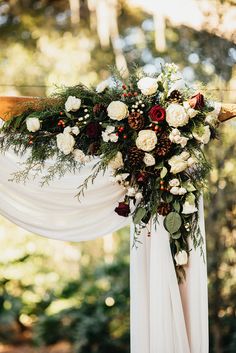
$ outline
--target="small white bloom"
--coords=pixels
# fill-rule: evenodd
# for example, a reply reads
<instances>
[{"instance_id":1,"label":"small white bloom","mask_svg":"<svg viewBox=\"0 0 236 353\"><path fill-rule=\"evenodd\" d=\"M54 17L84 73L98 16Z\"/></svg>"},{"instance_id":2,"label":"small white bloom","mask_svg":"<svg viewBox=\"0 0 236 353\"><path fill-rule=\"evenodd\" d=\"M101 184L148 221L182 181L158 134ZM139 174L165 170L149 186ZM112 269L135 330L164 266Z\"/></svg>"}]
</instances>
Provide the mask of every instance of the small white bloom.
<instances>
[{"instance_id":1,"label":"small white bloom","mask_svg":"<svg viewBox=\"0 0 236 353\"><path fill-rule=\"evenodd\" d=\"M131 187L128 187L127 192L127 196L131 197L135 196L136 193L135 188Z\"/></svg>"},{"instance_id":2,"label":"small white bloom","mask_svg":"<svg viewBox=\"0 0 236 353\"><path fill-rule=\"evenodd\" d=\"M213 126L214 126L218 125L216 124L219 123L218 117L211 113L208 113L205 120L207 123Z\"/></svg>"},{"instance_id":3,"label":"small white bloom","mask_svg":"<svg viewBox=\"0 0 236 353\"><path fill-rule=\"evenodd\" d=\"M115 126L108 125L106 128L105 132L109 134L114 132L115 130Z\"/></svg>"},{"instance_id":4,"label":"small white bloom","mask_svg":"<svg viewBox=\"0 0 236 353\"><path fill-rule=\"evenodd\" d=\"M166 120L169 125L170 126L175 127L179 127L183 126L187 124L189 120L189 117L186 112L183 106L179 104L175 103L172 103L167 107L166 112Z\"/></svg>"},{"instance_id":5,"label":"small white bloom","mask_svg":"<svg viewBox=\"0 0 236 353\"><path fill-rule=\"evenodd\" d=\"M185 160L186 160L190 157L190 153L186 151L183 151L180 155L181 158Z\"/></svg>"},{"instance_id":6,"label":"small white bloom","mask_svg":"<svg viewBox=\"0 0 236 353\"><path fill-rule=\"evenodd\" d=\"M119 135L117 135L113 133L109 135L109 138L111 142L117 142L119 137L117 136Z\"/></svg>"},{"instance_id":7,"label":"small white bloom","mask_svg":"<svg viewBox=\"0 0 236 353\"><path fill-rule=\"evenodd\" d=\"M198 111L192 108L189 108L187 111L187 113L190 118L191 119L195 117L198 113Z\"/></svg>"},{"instance_id":8,"label":"small white bloom","mask_svg":"<svg viewBox=\"0 0 236 353\"><path fill-rule=\"evenodd\" d=\"M138 135L137 139L136 140L136 147L146 152L149 152L154 149L157 143L157 138L156 133L152 130L141 130Z\"/></svg>"},{"instance_id":9,"label":"small white bloom","mask_svg":"<svg viewBox=\"0 0 236 353\"><path fill-rule=\"evenodd\" d=\"M83 151L79 149L74 149L73 154L74 160L77 162L84 163L85 161L85 157L86 157Z\"/></svg>"},{"instance_id":10,"label":"small white bloom","mask_svg":"<svg viewBox=\"0 0 236 353\"><path fill-rule=\"evenodd\" d=\"M168 92L168 96L175 90L177 90L181 92L182 91L186 88L186 85L184 80L180 78L178 79L173 83Z\"/></svg>"},{"instance_id":11,"label":"small white bloom","mask_svg":"<svg viewBox=\"0 0 236 353\"><path fill-rule=\"evenodd\" d=\"M196 161L197 162L195 158L191 157L187 160L188 166L188 167L192 167L195 163L196 165Z\"/></svg>"},{"instance_id":12,"label":"small white bloom","mask_svg":"<svg viewBox=\"0 0 236 353\"><path fill-rule=\"evenodd\" d=\"M179 180L176 178L174 179L173 179L169 181L169 185L172 187L179 186L180 184Z\"/></svg>"},{"instance_id":13,"label":"small white bloom","mask_svg":"<svg viewBox=\"0 0 236 353\"><path fill-rule=\"evenodd\" d=\"M179 141L178 143L180 144L183 149L186 145L189 139L186 137L184 137L182 136Z\"/></svg>"},{"instance_id":14,"label":"small white bloom","mask_svg":"<svg viewBox=\"0 0 236 353\"><path fill-rule=\"evenodd\" d=\"M193 132L193 135L196 140L203 144L207 144L209 142L211 134L210 127L208 126L204 126L203 131L201 132Z\"/></svg>"},{"instance_id":15,"label":"small white bloom","mask_svg":"<svg viewBox=\"0 0 236 353\"><path fill-rule=\"evenodd\" d=\"M187 193L187 191L184 187L180 187L179 190L179 195L183 195Z\"/></svg>"},{"instance_id":16,"label":"small white bloom","mask_svg":"<svg viewBox=\"0 0 236 353\"><path fill-rule=\"evenodd\" d=\"M139 80L137 84L138 87L141 91L143 95L147 96L155 94L158 88L158 82L156 78L146 77L144 77Z\"/></svg>"},{"instance_id":17,"label":"small white bloom","mask_svg":"<svg viewBox=\"0 0 236 353\"><path fill-rule=\"evenodd\" d=\"M69 96L67 99L67 101L65 103L65 108L67 112L74 111L72 112L78 111L81 106L81 99L77 98L73 96Z\"/></svg>"},{"instance_id":18,"label":"small white bloom","mask_svg":"<svg viewBox=\"0 0 236 353\"><path fill-rule=\"evenodd\" d=\"M137 192L135 195L135 199L138 201L142 199L143 197L143 196L141 192Z\"/></svg>"},{"instance_id":19,"label":"small white bloom","mask_svg":"<svg viewBox=\"0 0 236 353\"><path fill-rule=\"evenodd\" d=\"M122 168L124 165L122 154L120 151L118 151L115 157L109 162L109 166L113 169L115 170L118 169Z\"/></svg>"},{"instance_id":20,"label":"small white bloom","mask_svg":"<svg viewBox=\"0 0 236 353\"><path fill-rule=\"evenodd\" d=\"M26 124L28 131L33 132L35 132L39 130L40 128L40 120L38 118L34 117L30 118L27 118L26 120Z\"/></svg>"},{"instance_id":21,"label":"small white bloom","mask_svg":"<svg viewBox=\"0 0 236 353\"><path fill-rule=\"evenodd\" d=\"M175 256L174 258L176 262L177 267L178 266L182 266L187 265L188 261L188 255L186 251L184 250L180 250Z\"/></svg>"},{"instance_id":22,"label":"small white bloom","mask_svg":"<svg viewBox=\"0 0 236 353\"><path fill-rule=\"evenodd\" d=\"M63 133L71 133L71 127L70 126L66 126L68 127L64 128Z\"/></svg>"},{"instance_id":23,"label":"small white bloom","mask_svg":"<svg viewBox=\"0 0 236 353\"><path fill-rule=\"evenodd\" d=\"M174 195L179 195L179 190L180 188L176 186L174 186L170 189L170 193Z\"/></svg>"},{"instance_id":24,"label":"small white bloom","mask_svg":"<svg viewBox=\"0 0 236 353\"><path fill-rule=\"evenodd\" d=\"M155 161L156 162L154 157L149 153L145 153L145 155L143 159L143 160L146 165L147 166L151 166L155 165Z\"/></svg>"},{"instance_id":25,"label":"small white bloom","mask_svg":"<svg viewBox=\"0 0 236 353\"><path fill-rule=\"evenodd\" d=\"M80 131L78 127L79 126L75 126L71 128L71 132L75 135L77 136L78 135Z\"/></svg>"},{"instance_id":26,"label":"small white bloom","mask_svg":"<svg viewBox=\"0 0 236 353\"><path fill-rule=\"evenodd\" d=\"M181 172L187 168L188 166L187 162L182 154L184 153L184 152L179 155L171 157L171 158L168 162L168 163L171 167L171 168L170 172L174 174Z\"/></svg>"},{"instance_id":27,"label":"small white bloom","mask_svg":"<svg viewBox=\"0 0 236 353\"><path fill-rule=\"evenodd\" d=\"M102 138L104 142L109 142L110 138L108 134L107 133L103 131L102 134Z\"/></svg>"},{"instance_id":28,"label":"small white bloom","mask_svg":"<svg viewBox=\"0 0 236 353\"><path fill-rule=\"evenodd\" d=\"M57 140L57 145L58 149L66 155L70 154L73 150L74 144L75 146L75 141L73 137L73 136L68 133L61 133L56 136Z\"/></svg>"},{"instance_id":29,"label":"small white bloom","mask_svg":"<svg viewBox=\"0 0 236 353\"><path fill-rule=\"evenodd\" d=\"M108 115L110 118L110 119L119 121L122 120L127 117L128 113L128 106L124 103L120 101L113 101L108 105L107 109Z\"/></svg>"},{"instance_id":30,"label":"small white bloom","mask_svg":"<svg viewBox=\"0 0 236 353\"><path fill-rule=\"evenodd\" d=\"M191 214L197 212L198 210L195 205L195 204L190 203L189 201L185 201L184 205L183 203L183 208L182 213L185 214Z\"/></svg>"},{"instance_id":31,"label":"small white bloom","mask_svg":"<svg viewBox=\"0 0 236 353\"><path fill-rule=\"evenodd\" d=\"M101 93L109 86L109 82L106 80L105 80L101 82L97 85L96 90L97 93Z\"/></svg>"}]
</instances>

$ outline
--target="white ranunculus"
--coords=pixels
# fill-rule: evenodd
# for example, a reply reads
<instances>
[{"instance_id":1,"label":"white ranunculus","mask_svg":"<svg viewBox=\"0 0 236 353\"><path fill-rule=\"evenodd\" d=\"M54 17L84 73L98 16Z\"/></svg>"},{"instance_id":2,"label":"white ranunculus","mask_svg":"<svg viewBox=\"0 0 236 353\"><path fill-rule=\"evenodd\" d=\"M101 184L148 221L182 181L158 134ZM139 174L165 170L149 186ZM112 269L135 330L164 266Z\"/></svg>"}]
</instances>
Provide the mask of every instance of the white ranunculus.
<instances>
[{"instance_id":1,"label":"white ranunculus","mask_svg":"<svg viewBox=\"0 0 236 353\"><path fill-rule=\"evenodd\" d=\"M120 101L113 101L108 105L107 109L108 115L112 120L118 120L118 121L122 120L127 117L128 113L128 106L124 103Z\"/></svg>"},{"instance_id":2,"label":"white ranunculus","mask_svg":"<svg viewBox=\"0 0 236 353\"><path fill-rule=\"evenodd\" d=\"M177 186L173 186L172 188L171 186L170 193L174 195L179 195L179 189L181 189Z\"/></svg>"},{"instance_id":3,"label":"white ranunculus","mask_svg":"<svg viewBox=\"0 0 236 353\"><path fill-rule=\"evenodd\" d=\"M109 134L115 131L115 126L108 125L106 128L105 132Z\"/></svg>"},{"instance_id":4,"label":"white ranunculus","mask_svg":"<svg viewBox=\"0 0 236 353\"><path fill-rule=\"evenodd\" d=\"M183 106L179 104L176 103L172 103L167 107L166 112L166 120L169 125L169 126L176 127L176 128L179 127L183 126L187 124L189 120L189 117L186 112Z\"/></svg>"},{"instance_id":5,"label":"white ranunculus","mask_svg":"<svg viewBox=\"0 0 236 353\"><path fill-rule=\"evenodd\" d=\"M80 131L78 127L79 126L75 126L71 128L71 132L75 135L77 136L78 135Z\"/></svg>"},{"instance_id":6,"label":"white ranunculus","mask_svg":"<svg viewBox=\"0 0 236 353\"><path fill-rule=\"evenodd\" d=\"M188 261L188 255L186 251L184 250L180 250L175 256L174 258L177 266L182 266L187 265Z\"/></svg>"},{"instance_id":7,"label":"white ranunculus","mask_svg":"<svg viewBox=\"0 0 236 353\"><path fill-rule=\"evenodd\" d=\"M136 193L135 188L132 187L128 187L126 195L130 197L134 197Z\"/></svg>"},{"instance_id":8,"label":"white ranunculus","mask_svg":"<svg viewBox=\"0 0 236 353\"><path fill-rule=\"evenodd\" d=\"M70 126L66 126L68 127L64 128L63 133L71 133L71 127Z\"/></svg>"},{"instance_id":9,"label":"white ranunculus","mask_svg":"<svg viewBox=\"0 0 236 353\"><path fill-rule=\"evenodd\" d=\"M184 187L180 187L179 190L179 195L183 195L187 193L187 191Z\"/></svg>"},{"instance_id":10,"label":"white ranunculus","mask_svg":"<svg viewBox=\"0 0 236 353\"><path fill-rule=\"evenodd\" d=\"M193 204L188 201L185 201L184 205L183 203L183 208L182 213L185 214L191 214L198 211L198 210L195 205L195 203L193 203Z\"/></svg>"},{"instance_id":11,"label":"white ranunculus","mask_svg":"<svg viewBox=\"0 0 236 353\"><path fill-rule=\"evenodd\" d=\"M84 163L85 161L86 156L85 155L83 151L79 149L74 149L73 154L74 160L77 162Z\"/></svg>"},{"instance_id":12,"label":"white ranunculus","mask_svg":"<svg viewBox=\"0 0 236 353\"><path fill-rule=\"evenodd\" d=\"M145 153L145 155L143 159L143 160L146 165L147 166L151 166L155 165L155 161L156 162L154 157L149 153Z\"/></svg>"},{"instance_id":13,"label":"white ranunculus","mask_svg":"<svg viewBox=\"0 0 236 353\"><path fill-rule=\"evenodd\" d=\"M109 162L109 166L113 169L116 170L122 168L124 165L122 154L120 151L118 151L115 157Z\"/></svg>"},{"instance_id":14,"label":"white ranunculus","mask_svg":"<svg viewBox=\"0 0 236 353\"><path fill-rule=\"evenodd\" d=\"M138 135L137 139L136 140L136 147L146 152L148 152L152 151L155 147L157 143L157 138L156 133L152 130L141 130Z\"/></svg>"},{"instance_id":15,"label":"white ranunculus","mask_svg":"<svg viewBox=\"0 0 236 353\"><path fill-rule=\"evenodd\" d=\"M33 132L35 132L39 130L40 128L40 120L38 118L34 117L30 118L27 118L26 120L26 124L28 131Z\"/></svg>"},{"instance_id":16,"label":"white ranunculus","mask_svg":"<svg viewBox=\"0 0 236 353\"><path fill-rule=\"evenodd\" d=\"M183 158L182 159L181 155L176 155L178 156L173 156L168 162L168 163L171 167L170 173L176 174L183 171L184 170L188 167L187 161Z\"/></svg>"},{"instance_id":17,"label":"white ranunculus","mask_svg":"<svg viewBox=\"0 0 236 353\"><path fill-rule=\"evenodd\" d=\"M172 187L179 186L180 184L179 180L176 178L173 179L169 181L169 185Z\"/></svg>"},{"instance_id":18,"label":"white ranunculus","mask_svg":"<svg viewBox=\"0 0 236 353\"><path fill-rule=\"evenodd\" d=\"M158 88L158 80L155 78L148 77L144 77L139 80L137 84L138 87L141 91L143 95L147 96L155 94Z\"/></svg>"},{"instance_id":19,"label":"white ranunculus","mask_svg":"<svg viewBox=\"0 0 236 353\"><path fill-rule=\"evenodd\" d=\"M211 134L210 127L208 126L204 126L203 131L201 132L193 132L193 135L196 140L203 144L207 144L209 142Z\"/></svg>"},{"instance_id":20,"label":"white ranunculus","mask_svg":"<svg viewBox=\"0 0 236 353\"><path fill-rule=\"evenodd\" d=\"M105 132L107 131L103 131L102 134L102 138L104 142L109 142L110 138L108 133Z\"/></svg>"},{"instance_id":21,"label":"white ranunculus","mask_svg":"<svg viewBox=\"0 0 236 353\"><path fill-rule=\"evenodd\" d=\"M61 133L56 136L57 140L57 145L58 149L66 155L70 154L73 150L73 148L75 144L75 140L72 135L71 135L68 133Z\"/></svg>"},{"instance_id":22,"label":"white ranunculus","mask_svg":"<svg viewBox=\"0 0 236 353\"><path fill-rule=\"evenodd\" d=\"M109 86L109 82L106 80L105 80L101 82L97 85L96 90L97 93L101 93Z\"/></svg>"},{"instance_id":23,"label":"white ranunculus","mask_svg":"<svg viewBox=\"0 0 236 353\"><path fill-rule=\"evenodd\" d=\"M81 106L81 99L77 98L73 96L69 96L67 99L67 101L65 103L65 108L67 112L74 111L72 112L78 111Z\"/></svg>"}]
</instances>

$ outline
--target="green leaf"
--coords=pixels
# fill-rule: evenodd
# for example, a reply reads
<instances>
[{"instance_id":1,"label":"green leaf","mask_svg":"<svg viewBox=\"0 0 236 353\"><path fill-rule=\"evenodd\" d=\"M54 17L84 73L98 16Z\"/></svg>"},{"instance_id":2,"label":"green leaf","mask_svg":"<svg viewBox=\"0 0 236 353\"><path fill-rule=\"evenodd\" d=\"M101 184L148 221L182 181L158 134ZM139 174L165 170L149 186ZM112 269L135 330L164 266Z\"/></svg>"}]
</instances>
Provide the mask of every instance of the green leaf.
<instances>
[{"instance_id":1,"label":"green leaf","mask_svg":"<svg viewBox=\"0 0 236 353\"><path fill-rule=\"evenodd\" d=\"M174 201L173 206L176 212L179 213L181 207L179 202L178 201Z\"/></svg>"},{"instance_id":2,"label":"green leaf","mask_svg":"<svg viewBox=\"0 0 236 353\"><path fill-rule=\"evenodd\" d=\"M135 225L136 224L140 223L142 219L143 219L146 214L146 210L143 207L139 207L139 209L138 207L133 217L133 221Z\"/></svg>"},{"instance_id":3,"label":"green leaf","mask_svg":"<svg viewBox=\"0 0 236 353\"><path fill-rule=\"evenodd\" d=\"M165 167L163 167L160 174L160 177L163 178L166 176L167 172L167 168Z\"/></svg>"},{"instance_id":4,"label":"green leaf","mask_svg":"<svg viewBox=\"0 0 236 353\"><path fill-rule=\"evenodd\" d=\"M166 230L171 234L173 234L177 232L181 226L182 222L181 216L176 212L171 212L165 217L164 221L164 225Z\"/></svg>"},{"instance_id":5,"label":"green leaf","mask_svg":"<svg viewBox=\"0 0 236 353\"><path fill-rule=\"evenodd\" d=\"M155 167L155 169L162 169L163 167L163 162L158 163Z\"/></svg>"},{"instance_id":6,"label":"green leaf","mask_svg":"<svg viewBox=\"0 0 236 353\"><path fill-rule=\"evenodd\" d=\"M190 192L197 190L196 189L192 183L188 181L188 182L183 183L183 187L186 188L187 191Z\"/></svg>"},{"instance_id":7,"label":"green leaf","mask_svg":"<svg viewBox=\"0 0 236 353\"><path fill-rule=\"evenodd\" d=\"M173 195L169 193L165 193L167 194L162 195L163 200L168 203L170 203L173 199Z\"/></svg>"},{"instance_id":8,"label":"green leaf","mask_svg":"<svg viewBox=\"0 0 236 353\"><path fill-rule=\"evenodd\" d=\"M174 239L179 239L181 236L182 235L180 231L177 232L173 234L171 234L171 237Z\"/></svg>"}]
</instances>

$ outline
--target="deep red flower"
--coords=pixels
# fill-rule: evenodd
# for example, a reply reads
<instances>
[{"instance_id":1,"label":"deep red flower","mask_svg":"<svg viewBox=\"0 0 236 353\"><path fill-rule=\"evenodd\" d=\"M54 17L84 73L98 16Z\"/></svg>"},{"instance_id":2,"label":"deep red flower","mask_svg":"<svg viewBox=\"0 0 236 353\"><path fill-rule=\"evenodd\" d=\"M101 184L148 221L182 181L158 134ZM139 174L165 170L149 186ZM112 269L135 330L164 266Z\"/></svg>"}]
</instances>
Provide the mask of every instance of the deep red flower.
<instances>
[{"instance_id":1,"label":"deep red flower","mask_svg":"<svg viewBox=\"0 0 236 353\"><path fill-rule=\"evenodd\" d=\"M86 135L90 138L94 138L94 139L98 138L101 134L101 129L102 131L100 124L97 122L91 122L87 125L86 130Z\"/></svg>"},{"instance_id":2,"label":"deep red flower","mask_svg":"<svg viewBox=\"0 0 236 353\"><path fill-rule=\"evenodd\" d=\"M149 116L152 121L158 123L156 122L160 122L164 120L166 115L166 112L164 108L159 105L156 105L152 107L149 112Z\"/></svg>"},{"instance_id":3,"label":"deep red flower","mask_svg":"<svg viewBox=\"0 0 236 353\"><path fill-rule=\"evenodd\" d=\"M137 178L137 182L140 183L144 183L147 179L148 176L147 173L146 173L142 171L138 173Z\"/></svg>"},{"instance_id":4,"label":"deep red flower","mask_svg":"<svg viewBox=\"0 0 236 353\"><path fill-rule=\"evenodd\" d=\"M196 109L200 109L204 107L205 106L204 97L201 93L198 93L194 95L188 100L190 106L192 107L190 108Z\"/></svg>"},{"instance_id":5,"label":"deep red flower","mask_svg":"<svg viewBox=\"0 0 236 353\"><path fill-rule=\"evenodd\" d=\"M119 215L124 217L128 217L130 212L130 208L128 204L124 202L119 202L119 203L118 207L115 208L115 212Z\"/></svg>"}]
</instances>

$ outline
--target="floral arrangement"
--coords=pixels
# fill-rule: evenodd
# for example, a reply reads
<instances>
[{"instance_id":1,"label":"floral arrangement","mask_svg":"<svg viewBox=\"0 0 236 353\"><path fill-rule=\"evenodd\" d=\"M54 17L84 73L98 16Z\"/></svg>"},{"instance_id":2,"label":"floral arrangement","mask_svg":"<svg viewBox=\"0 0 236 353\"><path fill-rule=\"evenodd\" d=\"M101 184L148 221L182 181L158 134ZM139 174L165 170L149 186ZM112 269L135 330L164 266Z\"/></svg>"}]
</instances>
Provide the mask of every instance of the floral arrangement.
<instances>
[{"instance_id":1,"label":"floral arrangement","mask_svg":"<svg viewBox=\"0 0 236 353\"><path fill-rule=\"evenodd\" d=\"M1 146L3 151L12 147L16 153L22 154L29 150L30 154L23 171L15 173L15 180L27 180L28 172L33 170L37 173L43 170L46 159L54 157L56 163L48 169L48 174L42 178L42 184L51 180L58 173L61 177L67 170L76 171L94 156L100 157L91 174L80 187L78 196L83 195L89 183L94 181L99 172L104 171L108 168L112 171L114 180L127 190L125 196L113 211L124 217L132 216L136 231L136 241L142 228L147 226L151 220L158 222L160 216L164 217L164 225L170 236L171 249L177 269L187 264L189 252L188 237L192 238L195 247L202 245L202 238L198 224L198 200L203 189L210 166L205 157L202 146L216 136L217 116L212 102L207 100L201 93L196 93L184 83L176 65L167 63L158 76L149 77L134 69L126 81L118 74L114 75L111 86L107 80L99 84L96 89L90 89L80 85L59 90L49 101L39 102L38 107L28 105L24 113L11 119L2 128Z\"/></svg>"}]
</instances>

